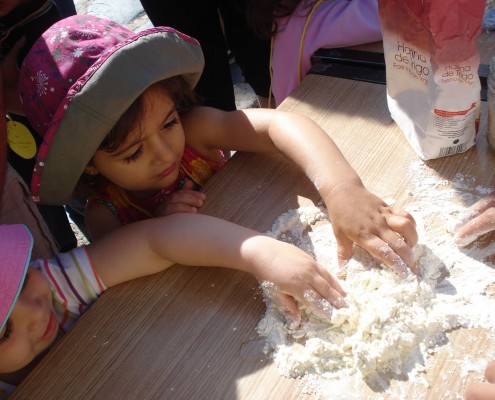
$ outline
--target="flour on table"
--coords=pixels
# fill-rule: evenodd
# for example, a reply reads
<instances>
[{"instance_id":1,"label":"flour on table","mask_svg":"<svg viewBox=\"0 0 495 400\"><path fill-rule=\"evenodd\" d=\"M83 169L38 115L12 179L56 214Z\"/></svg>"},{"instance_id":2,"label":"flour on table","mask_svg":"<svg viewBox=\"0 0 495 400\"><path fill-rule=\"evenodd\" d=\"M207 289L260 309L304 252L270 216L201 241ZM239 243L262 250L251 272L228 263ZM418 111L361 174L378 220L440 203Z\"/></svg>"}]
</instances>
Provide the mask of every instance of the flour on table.
<instances>
[{"instance_id":1,"label":"flour on table","mask_svg":"<svg viewBox=\"0 0 495 400\"><path fill-rule=\"evenodd\" d=\"M430 354L448 342L446 331L462 327L494 328L495 324L495 268L489 257L495 253L495 240L490 244L476 244L464 249L457 248L452 241L452 229L468 206L494 189L477 187L472 179L459 174L451 181L445 181L435 176L422 162L411 164L410 171L414 178L409 193L412 201L405 207L416 219L420 241L414 250L420 270L419 277L412 276L402 279L363 250L357 247L347 266L347 279L340 282L347 293L346 300L350 307L334 310L330 320L318 316L301 306L303 320L299 329L289 330L282 312L266 297L267 309L257 328L259 334L266 338L266 349L283 376L302 379L315 390L319 381L320 392L325 382L355 382L359 380L370 382L383 382L387 379L420 379ZM336 241L325 209L320 207L301 207L281 215L267 235L294 244L313 256L333 273L337 273ZM360 398L358 393L346 388L342 393L343 398ZM332 398L338 398L336 387L332 386ZM429 226L434 217L435 225Z\"/></svg>"}]
</instances>

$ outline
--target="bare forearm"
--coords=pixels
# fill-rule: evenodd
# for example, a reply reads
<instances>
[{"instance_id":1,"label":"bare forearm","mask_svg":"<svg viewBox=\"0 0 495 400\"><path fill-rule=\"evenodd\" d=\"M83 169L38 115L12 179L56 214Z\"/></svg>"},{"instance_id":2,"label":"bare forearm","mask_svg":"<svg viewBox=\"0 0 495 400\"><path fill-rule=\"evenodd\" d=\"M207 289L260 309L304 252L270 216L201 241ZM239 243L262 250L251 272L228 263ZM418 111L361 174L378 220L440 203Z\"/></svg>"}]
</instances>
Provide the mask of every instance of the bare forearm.
<instances>
[{"instance_id":1,"label":"bare forearm","mask_svg":"<svg viewBox=\"0 0 495 400\"><path fill-rule=\"evenodd\" d=\"M137 222L117 229L89 246L89 251L98 272L105 283L109 286L162 271L176 263L188 265L230 267L251 272L251 266L248 255L243 253L243 248L249 240L255 240L259 233L216 218L195 214L174 214L174 215Z\"/></svg>"},{"instance_id":2,"label":"bare forearm","mask_svg":"<svg viewBox=\"0 0 495 400\"><path fill-rule=\"evenodd\" d=\"M345 158L337 146L324 130L312 120L304 115L274 111L271 116L266 113L265 126L269 138L273 144L274 148L281 152L301 168L324 197L336 188L342 185L354 185L363 186L360 178Z\"/></svg>"},{"instance_id":3,"label":"bare forearm","mask_svg":"<svg viewBox=\"0 0 495 400\"><path fill-rule=\"evenodd\" d=\"M104 283L109 287L138 277L163 271L175 263L187 265L228 267L248 272L255 276L259 281L270 282L272 289L271 295L297 325L300 319L296 300L310 307L322 308L326 301L338 308L346 304L341 297L346 294L330 273L306 253L294 246L268 237L246 228L225 221L199 214L175 214L170 216L143 221L122 227L104 237L88 248L95 267ZM324 306L326 310L331 312L331 308Z\"/></svg>"}]
</instances>

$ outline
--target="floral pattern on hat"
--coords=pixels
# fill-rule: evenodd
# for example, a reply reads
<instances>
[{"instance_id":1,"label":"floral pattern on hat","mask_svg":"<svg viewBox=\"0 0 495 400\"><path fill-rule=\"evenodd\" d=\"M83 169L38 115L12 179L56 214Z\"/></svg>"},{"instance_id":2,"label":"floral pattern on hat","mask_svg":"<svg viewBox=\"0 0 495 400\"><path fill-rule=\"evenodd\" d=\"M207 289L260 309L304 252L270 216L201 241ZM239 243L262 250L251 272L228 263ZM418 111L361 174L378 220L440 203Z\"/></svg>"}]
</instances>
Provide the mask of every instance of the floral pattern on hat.
<instances>
[{"instance_id":1,"label":"floral pattern on hat","mask_svg":"<svg viewBox=\"0 0 495 400\"><path fill-rule=\"evenodd\" d=\"M19 87L22 101L29 119L33 126L41 135L45 134L50 124L56 123L54 119L55 114L60 105L74 96L89 78L92 72L101 64L102 58L115 50L130 37L134 36L133 32L122 26L112 21L88 15L82 15L62 20L50 27L35 44L24 61L21 72L20 80L30 80L35 82L35 86L21 83ZM78 82L82 77L84 82Z\"/></svg>"}]
</instances>

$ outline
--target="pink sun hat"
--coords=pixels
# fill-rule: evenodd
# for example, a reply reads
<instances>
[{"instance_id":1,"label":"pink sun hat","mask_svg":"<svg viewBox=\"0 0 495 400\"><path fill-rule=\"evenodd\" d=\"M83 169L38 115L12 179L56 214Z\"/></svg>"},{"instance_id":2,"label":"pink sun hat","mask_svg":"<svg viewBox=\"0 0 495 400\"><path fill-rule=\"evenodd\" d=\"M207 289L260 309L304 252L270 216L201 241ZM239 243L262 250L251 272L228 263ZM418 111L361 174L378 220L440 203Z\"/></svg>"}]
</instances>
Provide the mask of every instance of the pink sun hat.
<instances>
[{"instance_id":1,"label":"pink sun hat","mask_svg":"<svg viewBox=\"0 0 495 400\"><path fill-rule=\"evenodd\" d=\"M20 292L29 265L33 243L33 239L31 234L25 225L17 224L12 225L0 225L0 323L0 331L2 330L12 310Z\"/></svg>"},{"instance_id":2,"label":"pink sun hat","mask_svg":"<svg viewBox=\"0 0 495 400\"><path fill-rule=\"evenodd\" d=\"M79 179L103 140L129 106L153 83L175 76L181 76L193 88L197 83L204 67L204 58L200 45L196 40L169 27L156 27L136 33L110 20L89 15L74 15L55 23L36 41L25 58L21 67L18 88L25 113L31 124L43 138L37 157L31 183L31 190L34 200L46 204L65 204L69 202Z\"/></svg>"}]
</instances>

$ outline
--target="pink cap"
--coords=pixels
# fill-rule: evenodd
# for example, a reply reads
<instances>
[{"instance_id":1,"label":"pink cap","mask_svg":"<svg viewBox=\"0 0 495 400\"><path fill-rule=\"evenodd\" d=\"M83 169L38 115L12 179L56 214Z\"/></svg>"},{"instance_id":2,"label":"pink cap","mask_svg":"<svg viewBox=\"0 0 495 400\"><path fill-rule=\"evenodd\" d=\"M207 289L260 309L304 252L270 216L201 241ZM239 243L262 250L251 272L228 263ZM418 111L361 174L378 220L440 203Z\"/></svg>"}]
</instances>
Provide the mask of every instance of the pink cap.
<instances>
[{"instance_id":1,"label":"pink cap","mask_svg":"<svg viewBox=\"0 0 495 400\"><path fill-rule=\"evenodd\" d=\"M0 290L0 330L2 330L14 306L22 287L30 260L33 242L33 238L27 227L19 224L20 225L0 225L0 281L1 285Z\"/></svg>"}]
</instances>

